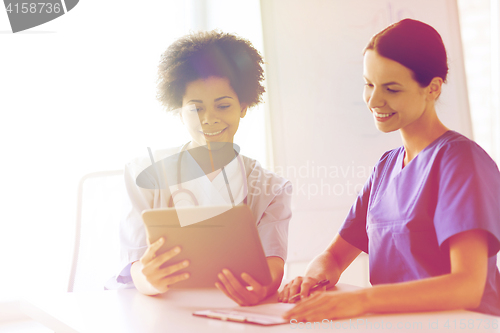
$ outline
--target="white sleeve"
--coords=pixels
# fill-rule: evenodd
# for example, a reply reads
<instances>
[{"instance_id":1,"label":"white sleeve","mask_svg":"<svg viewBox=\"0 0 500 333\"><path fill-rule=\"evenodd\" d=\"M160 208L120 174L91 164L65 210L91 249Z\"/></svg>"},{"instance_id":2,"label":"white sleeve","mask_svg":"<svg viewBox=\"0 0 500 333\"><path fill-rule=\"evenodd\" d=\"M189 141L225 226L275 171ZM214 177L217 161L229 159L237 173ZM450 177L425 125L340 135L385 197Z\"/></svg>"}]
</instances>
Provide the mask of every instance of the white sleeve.
<instances>
[{"instance_id":1,"label":"white sleeve","mask_svg":"<svg viewBox=\"0 0 500 333\"><path fill-rule=\"evenodd\" d=\"M121 260L120 265L120 271L116 278L116 282L120 284L126 284L132 287L133 285L130 272L131 263L140 259L147 249L146 231L141 216L143 210L153 208L156 190L145 189L136 185L136 177L144 169L138 164L131 162L125 166L124 173L124 180L127 193L125 207L126 211L120 223L119 231ZM150 181L155 182L154 176Z\"/></svg>"},{"instance_id":2,"label":"white sleeve","mask_svg":"<svg viewBox=\"0 0 500 333\"><path fill-rule=\"evenodd\" d=\"M290 182L286 182L279 192L275 196L269 205L265 210L260 220L257 224L257 227L261 241L266 257L275 256L279 257L286 261L287 256L288 234L288 226L292 215L291 208L291 202L292 186Z\"/></svg>"}]
</instances>

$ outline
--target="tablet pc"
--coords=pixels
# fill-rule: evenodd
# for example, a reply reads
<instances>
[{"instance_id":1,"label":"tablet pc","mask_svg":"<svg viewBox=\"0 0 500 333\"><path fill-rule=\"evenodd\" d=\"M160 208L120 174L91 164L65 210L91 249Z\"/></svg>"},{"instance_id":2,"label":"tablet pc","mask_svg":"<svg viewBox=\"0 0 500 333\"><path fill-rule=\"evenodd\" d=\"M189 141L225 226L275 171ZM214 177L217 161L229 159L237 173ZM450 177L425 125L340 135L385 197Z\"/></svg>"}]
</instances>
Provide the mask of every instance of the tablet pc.
<instances>
[{"instance_id":1,"label":"tablet pc","mask_svg":"<svg viewBox=\"0 0 500 333\"><path fill-rule=\"evenodd\" d=\"M177 273L190 272L190 277L186 280L173 284L170 288L200 288L215 287L215 282L219 281L217 274L221 272L223 268L229 269L240 281L244 287L248 284L241 279L241 273L246 272L262 285L268 285L272 281L267 261L260 240L253 214L245 204L233 207L211 206L203 206L180 208L166 208L146 210L142 212L142 218L146 228L149 245L161 237L165 237L165 244L156 252L160 254L176 246L181 247L181 252L164 265L168 266L186 260L190 260L190 265ZM178 215L196 217L200 222L181 227Z\"/></svg>"}]
</instances>

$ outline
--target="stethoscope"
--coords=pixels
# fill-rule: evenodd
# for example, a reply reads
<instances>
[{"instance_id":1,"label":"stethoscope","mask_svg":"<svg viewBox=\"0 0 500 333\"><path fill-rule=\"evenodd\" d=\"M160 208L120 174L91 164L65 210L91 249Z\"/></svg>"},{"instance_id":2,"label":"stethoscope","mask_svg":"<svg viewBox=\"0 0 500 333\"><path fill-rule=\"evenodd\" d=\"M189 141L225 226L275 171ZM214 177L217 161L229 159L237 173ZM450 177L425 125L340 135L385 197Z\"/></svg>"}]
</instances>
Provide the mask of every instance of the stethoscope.
<instances>
[{"instance_id":1,"label":"stethoscope","mask_svg":"<svg viewBox=\"0 0 500 333\"><path fill-rule=\"evenodd\" d=\"M189 142L183 146L180 151L177 163L177 183L178 189L172 193L169 199L167 207L172 209L174 206L173 200L176 195L183 193L185 193L189 195L195 206L199 206L198 200L196 198L193 192L189 190L182 187L181 175L182 165L181 166L183 156L185 149L189 143ZM244 167L239 154L237 153L237 158L241 173L242 172L245 197L243 201L244 204L247 204L247 199L246 195L248 191ZM224 166L221 170L223 175L226 186L231 203L233 207L235 206L234 199L229 184L228 178ZM155 165L151 149L148 147L149 154L153 165Z\"/></svg>"}]
</instances>

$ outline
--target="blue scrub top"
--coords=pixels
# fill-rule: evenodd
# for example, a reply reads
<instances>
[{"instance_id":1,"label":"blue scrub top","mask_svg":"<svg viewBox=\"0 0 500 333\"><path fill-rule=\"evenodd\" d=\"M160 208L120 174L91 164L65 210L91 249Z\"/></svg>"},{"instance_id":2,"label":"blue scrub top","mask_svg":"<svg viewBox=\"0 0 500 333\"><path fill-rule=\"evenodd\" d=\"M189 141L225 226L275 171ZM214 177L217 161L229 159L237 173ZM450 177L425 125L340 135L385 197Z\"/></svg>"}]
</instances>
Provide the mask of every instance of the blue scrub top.
<instances>
[{"instance_id":1,"label":"blue scrub top","mask_svg":"<svg viewBox=\"0 0 500 333\"><path fill-rule=\"evenodd\" d=\"M464 231L475 229L482 229L488 232L488 271L485 289L480 306L474 310L500 316L500 273L497 266L497 253L500 248L500 173L496 164L483 149L474 142L454 131L448 131L420 152L407 166L403 168L404 146L385 153L374 168L373 172L351 209L339 232L343 239L365 252L369 253L370 279L372 285L416 280L450 273L450 262L448 242L449 237Z\"/></svg>"}]
</instances>

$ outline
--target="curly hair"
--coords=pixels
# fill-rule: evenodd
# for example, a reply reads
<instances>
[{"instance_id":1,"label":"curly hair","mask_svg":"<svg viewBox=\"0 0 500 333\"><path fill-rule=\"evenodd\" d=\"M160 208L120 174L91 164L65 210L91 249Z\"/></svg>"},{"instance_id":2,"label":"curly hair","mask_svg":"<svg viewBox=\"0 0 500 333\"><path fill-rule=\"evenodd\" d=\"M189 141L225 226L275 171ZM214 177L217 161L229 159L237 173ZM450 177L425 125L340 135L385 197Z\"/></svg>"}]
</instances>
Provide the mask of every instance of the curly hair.
<instances>
[{"instance_id":1,"label":"curly hair","mask_svg":"<svg viewBox=\"0 0 500 333\"><path fill-rule=\"evenodd\" d=\"M246 104L249 108L256 105L262 101L262 95L265 91L262 82L264 78L262 66L263 60L260 54L249 41L231 34L221 32L216 30L192 33L184 36L172 43L162 55L158 69L157 98L168 111L172 111L182 107L182 99L185 93L186 85L193 81L214 76L228 79L241 104Z\"/></svg>"}]
</instances>

